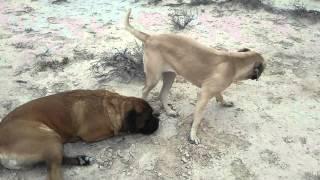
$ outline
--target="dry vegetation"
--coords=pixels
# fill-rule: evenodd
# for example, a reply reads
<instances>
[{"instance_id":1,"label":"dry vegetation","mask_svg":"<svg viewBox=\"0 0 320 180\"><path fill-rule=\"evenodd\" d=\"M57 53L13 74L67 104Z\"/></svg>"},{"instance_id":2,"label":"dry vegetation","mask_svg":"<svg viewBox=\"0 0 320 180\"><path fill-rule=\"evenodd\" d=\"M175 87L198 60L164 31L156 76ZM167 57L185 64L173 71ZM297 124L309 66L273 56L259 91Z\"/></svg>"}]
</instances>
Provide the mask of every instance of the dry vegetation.
<instances>
[{"instance_id":1,"label":"dry vegetation","mask_svg":"<svg viewBox=\"0 0 320 180\"><path fill-rule=\"evenodd\" d=\"M226 1L218 2L214 2L220 5L233 4L240 5L244 7L245 8L253 10L262 9L269 12L274 13L288 15L290 15L296 18L301 18L310 20L313 22L319 22L320 20L320 12L315 10L307 10L304 3L300 1L295 1L293 9L283 9L275 7L272 2L266 3L261 0L224 0Z\"/></svg>"},{"instance_id":2,"label":"dry vegetation","mask_svg":"<svg viewBox=\"0 0 320 180\"><path fill-rule=\"evenodd\" d=\"M174 29L177 30L182 30L186 28L194 19L195 18L195 14L190 10L189 11L184 9L173 9L173 11L167 16L169 16L171 20L171 24L172 24Z\"/></svg>"},{"instance_id":3,"label":"dry vegetation","mask_svg":"<svg viewBox=\"0 0 320 180\"><path fill-rule=\"evenodd\" d=\"M50 69L53 70L61 70L65 67L64 66L68 65L70 61L68 57L64 57L61 61L55 60L41 60L36 62L34 66L34 70L37 72L42 72Z\"/></svg>"},{"instance_id":4,"label":"dry vegetation","mask_svg":"<svg viewBox=\"0 0 320 180\"><path fill-rule=\"evenodd\" d=\"M114 80L117 80L121 82L129 82L132 80L144 80L143 61L143 50L140 45L136 44L136 45L131 51L127 48L119 50L117 49L116 53L112 53L106 52L100 60L96 62L91 66L91 70L96 78L101 82L106 82ZM111 67L112 69L107 70Z\"/></svg>"}]
</instances>

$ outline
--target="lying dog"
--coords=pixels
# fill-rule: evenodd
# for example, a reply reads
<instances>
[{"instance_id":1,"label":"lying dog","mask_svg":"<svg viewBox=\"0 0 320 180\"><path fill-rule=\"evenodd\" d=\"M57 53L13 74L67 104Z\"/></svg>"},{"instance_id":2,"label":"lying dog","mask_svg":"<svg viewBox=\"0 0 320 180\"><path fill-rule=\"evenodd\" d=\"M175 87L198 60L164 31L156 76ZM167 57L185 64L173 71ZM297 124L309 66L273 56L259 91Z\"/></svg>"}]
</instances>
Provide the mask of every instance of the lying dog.
<instances>
[{"instance_id":1,"label":"lying dog","mask_svg":"<svg viewBox=\"0 0 320 180\"><path fill-rule=\"evenodd\" d=\"M153 110L149 104L142 99L131 97L127 97L104 90L75 90L56 94L31 101L17 108L6 116L0 123L0 164L7 168L13 169L17 169L40 162L44 162L48 165L49 180L63 180L60 168L62 164L69 165L89 165L91 161L89 157L85 156L67 157L63 155L63 144L69 142L74 142L80 140L87 142L94 142L108 138L122 132L150 134L158 129L159 119L153 115Z\"/></svg>"},{"instance_id":2,"label":"lying dog","mask_svg":"<svg viewBox=\"0 0 320 180\"><path fill-rule=\"evenodd\" d=\"M220 51L200 44L193 40L182 36L171 34L150 35L135 29L129 23L131 9L126 15L125 26L126 30L144 43L144 55L143 57L146 80L142 95L145 100L149 93L155 86L162 77L163 85L160 94L160 99L165 110L168 115L175 115L175 113L168 105L168 94L177 73L201 89L200 95L197 102L190 134L190 140L198 145L200 141L196 134L199 125L203 116L204 110L209 100L213 97L224 106L233 106L233 102L226 102L223 98L222 93L232 82L249 79L256 80L259 78L265 67L263 57L258 53L251 51L247 48L239 50L241 52L234 52Z\"/></svg>"}]
</instances>

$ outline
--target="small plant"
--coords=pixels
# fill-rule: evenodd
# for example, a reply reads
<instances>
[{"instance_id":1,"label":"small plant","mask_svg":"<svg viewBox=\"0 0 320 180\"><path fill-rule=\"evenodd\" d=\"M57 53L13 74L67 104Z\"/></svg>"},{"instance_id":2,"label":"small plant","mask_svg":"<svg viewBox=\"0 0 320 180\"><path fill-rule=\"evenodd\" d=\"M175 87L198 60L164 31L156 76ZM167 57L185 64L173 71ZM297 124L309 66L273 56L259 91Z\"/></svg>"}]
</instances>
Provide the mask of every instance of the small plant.
<instances>
[{"instance_id":1,"label":"small plant","mask_svg":"<svg viewBox=\"0 0 320 180\"><path fill-rule=\"evenodd\" d=\"M28 33L35 31L31 28L25 28L25 32Z\"/></svg>"},{"instance_id":2,"label":"small plant","mask_svg":"<svg viewBox=\"0 0 320 180\"><path fill-rule=\"evenodd\" d=\"M172 13L169 14L170 19L171 17L171 22L173 26L174 29L179 30L185 29L191 21L193 21L195 17L194 13L190 12L192 11L182 10L174 9Z\"/></svg>"},{"instance_id":3,"label":"small plant","mask_svg":"<svg viewBox=\"0 0 320 180\"><path fill-rule=\"evenodd\" d=\"M33 44L26 42L20 42L12 44L15 48L20 49L33 49Z\"/></svg>"},{"instance_id":4,"label":"small plant","mask_svg":"<svg viewBox=\"0 0 320 180\"><path fill-rule=\"evenodd\" d=\"M53 60L43 60L39 61L36 63L35 64L35 68L36 72L41 72L45 71L49 69L55 70L59 69L63 69L63 67L67 65L70 61L68 57L65 57L61 60L63 61Z\"/></svg>"},{"instance_id":5,"label":"small plant","mask_svg":"<svg viewBox=\"0 0 320 180\"><path fill-rule=\"evenodd\" d=\"M38 58L42 60L51 56L50 50L47 48L45 52L37 54L35 54L36 59L38 59Z\"/></svg>"},{"instance_id":6,"label":"small plant","mask_svg":"<svg viewBox=\"0 0 320 180\"><path fill-rule=\"evenodd\" d=\"M156 5L161 2L163 1L161 0L148 0L148 4L151 5L149 4L153 5Z\"/></svg>"},{"instance_id":7,"label":"small plant","mask_svg":"<svg viewBox=\"0 0 320 180\"><path fill-rule=\"evenodd\" d=\"M240 1L242 5L248 8L253 9L260 9L264 7L264 2L263 4L262 0L239 0L239 3Z\"/></svg>"},{"instance_id":8,"label":"small plant","mask_svg":"<svg viewBox=\"0 0 320 180\"><path fill-rule=\"evenodd\" d=\"M306 8L304 3L301 2L296 0L293 5L294 9L293 8L293 13L297 16L302 16L308 12Z\"/></svg>"},{"instance_id":9,"label":"small plant","mask_svg":"<svg viewBox=\"0 0 320 180\"><path fill-rule=\"evenodd\" d=\"M114 80L118 80L122 82L126 82L127 83L134 79L140 80L144 80L143 61L143 48L137 44L135 45L137 46L130 51L126 48L122 50L118 50L114 53L108 53L103 56L100 61L97 62L92 65L91 70L96 78L98 78L100 83L104 82L108 82ZM108 71L109 68L113 68Z\"/></svg>"},{"instance_id":10,"label":"small plant","mask_svg":"<svg viewBox=\"0 0 320 180\"><path fill-rule=\"evenodd\" d=\"M69 1L65 0L55 0L51 2L53 3L51 4L56 4L67 3Z\"/></svg>"},{"instance_id":11,"label":"small plant","mask_svg":"<svg viewBox=\"0 0 320 180\"><path fill-rule=\"evenodd\" d=\"M216 3L220 5L227 4L235 4L240 5L245 8L253 10L258 9L263 9L269 12L272 12L277 11L277 8L274 7L272 1L268 2L261 0L226 0L224 1L223 1Z\"/></svg>"},{"instance_id":12,"label":"small plant","mask_svg":"<svg viewBox=\"0 0 320 180\"><path fill-rule=\"evenodd\" d=\"M316 10L308 10L305 5L301 0L298 0L294 1L293 5L293 9L283 9L275 7L272 1L256 0L223 0L225 1L215 2L213 2L219 5L230 4L238 4L246 8L251 9L262 9L268 12L275 13L279 14L290 15L297 18L303 18L309 20L313 22L319 22L320 20L320 12Z\"/></svg>"},{"instance_id":13,"label":"small plant","mask_svg":"<svg viewBox=\"0 0 320 180\"><path fill-rule=\"evenodd\" d=\"M74 59L77 60L89 60L94 59L95 55L92 53L88 52L88 50L86 49L73 49Z\"/></svg>"},{"instance_id":14,"label":"small plant","mask_svg":"<svg viewBox=\"0 0 320 180\"><path fill-rule=\"evenodd\" d=\"M192 6L207 5L213 2L210 0L191 0L190 3L191 7Z\"/></svg>"},{"instance_id":15,"label":"small plant","mask_svg":"<svg viewBox=\"0 0 320 180\"><path fill-rule=\"evenodd\" d=\"M305 18L314 21L320 21L320 12L315 10L307 10L304 3L303 3L299 1L295 1L293 5L294 7L294 9L290 11L289 10L289 15L290 14L295 17Z\"/></svg>"},{"instance_id":16,"label":"small plant","mask_svg":"<svg viewBox=\"0 0 320 180\"><path fill-rule=\"evenodd\" d=\"M246 8L251 9L261 9L266 7L266 5L261 1L263 0L226 0L222 2L219 3L221 4L230 3L234 4L238 4Z\"/></svg>"}]
</instances>

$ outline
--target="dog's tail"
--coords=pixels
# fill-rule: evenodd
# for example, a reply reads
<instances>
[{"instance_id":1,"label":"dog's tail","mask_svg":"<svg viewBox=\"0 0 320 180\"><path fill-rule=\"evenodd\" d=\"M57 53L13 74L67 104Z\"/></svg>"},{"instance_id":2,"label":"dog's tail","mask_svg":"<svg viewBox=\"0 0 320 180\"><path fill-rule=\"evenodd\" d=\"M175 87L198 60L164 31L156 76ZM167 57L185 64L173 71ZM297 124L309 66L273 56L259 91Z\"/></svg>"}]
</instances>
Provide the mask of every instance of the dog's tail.
<instances>
[{"instance_id":1,"label":"dog's tail","mask_svg":"<svg viewBox=\"0 0 320 180\"><path fill-rule=\"evenodd\" d=\"M125 29L135 36L137 38L143 42L145 42L150 35L147 34L143 32L139 31L135 29L130 25L129 20L131 12L131 9L129 9L125 20Z\"/></svg>"}]
</instances>

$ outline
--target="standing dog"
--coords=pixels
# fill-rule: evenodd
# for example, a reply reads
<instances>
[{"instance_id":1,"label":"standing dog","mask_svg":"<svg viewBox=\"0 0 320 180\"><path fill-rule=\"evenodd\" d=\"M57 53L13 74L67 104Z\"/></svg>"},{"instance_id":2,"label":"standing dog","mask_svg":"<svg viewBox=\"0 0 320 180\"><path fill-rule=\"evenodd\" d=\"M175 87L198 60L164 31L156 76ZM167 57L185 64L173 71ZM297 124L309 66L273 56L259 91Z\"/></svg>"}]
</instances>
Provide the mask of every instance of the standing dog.
<instances>
[{"instance_id":1,"label":"standing dog","mask_svg":"<svg viewBox=\"0 0 320 180\"><path fill-rule=\"evenodd\" d=\"M245 48L237 52L219 51L200 44L195 41L188 38L172 34L150 35L134 29L129 23L131 9L126 15L125 26L126 30L144 43L144 68L146 80L142 96L145 99L150 91L154 88L158 81L163 77L163 85L160 94L160 99L165 110L168 115L174 115L175 113L168 105L168 94L177 73L201 89L196 106L194 117L190 134L190 140L197 145L200 141L196 134L203 115L204 110L209 100L213 97L224 106L233 106L233 102L226 102L223 98L222 93L232 82L249 79L256 80L259 78L265 67L263 58L260 54Z\"/></svg>"},{"instance_id":2,"label":"standing dog","mask_svg":"<svg viewBox=\"0 0 320 180\"><path fill-rule=\"evenodd\" d=\"M29 165L42 162L46 163L48 167L49 180L62 180L61 165L88 165L92 162L89 157L85 156L67 157L63 155L63 144L69 142L74 142L80 140L87 142L93 142L105 139L123 132L150 134L154 132L158 127L159 119L153 115L153 111L150 105L145 101L139 98L122 96L118 94L103 90L75 90L56 94L31 101L17 108L6 116L0 123L0 164L7 168L16 169Z\"/></svg>"}]
</instances>

